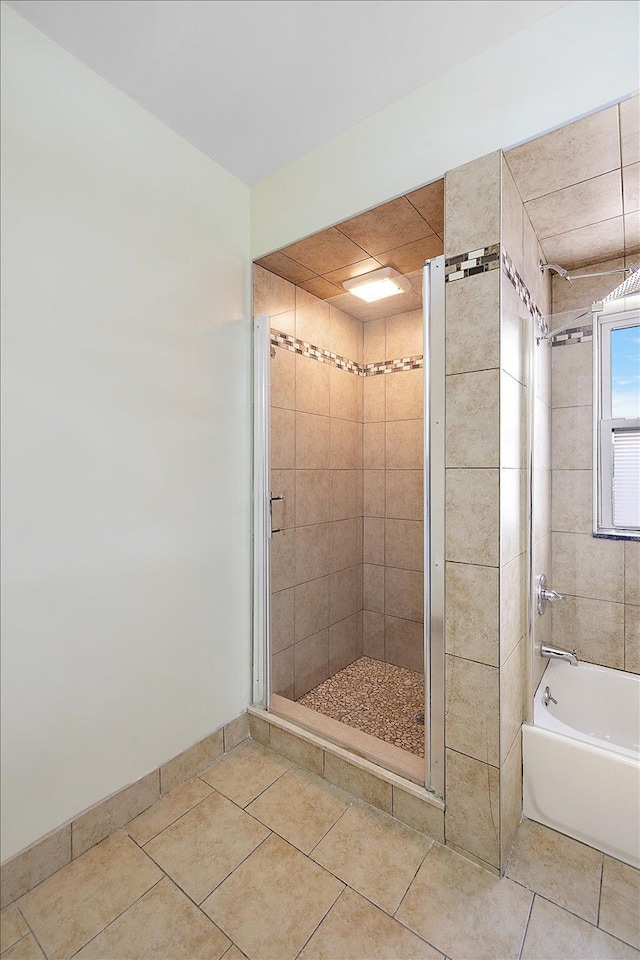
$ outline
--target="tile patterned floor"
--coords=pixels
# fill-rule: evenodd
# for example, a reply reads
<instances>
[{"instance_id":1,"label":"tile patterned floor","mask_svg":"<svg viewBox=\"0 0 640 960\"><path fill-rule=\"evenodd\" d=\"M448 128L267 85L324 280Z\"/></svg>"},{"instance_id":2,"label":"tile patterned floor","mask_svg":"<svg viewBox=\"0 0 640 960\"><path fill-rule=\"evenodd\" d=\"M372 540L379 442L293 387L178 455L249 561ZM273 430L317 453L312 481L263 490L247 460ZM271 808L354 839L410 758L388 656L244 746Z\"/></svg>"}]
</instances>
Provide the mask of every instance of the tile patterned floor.
<instances>
[{"instance_id":1,"label":"tile patterned floor","mask_svg":"<svg viewBox=\"0 0 640 960\"><path fill-rule=\"evenodd\" d=\"M251 740L244 742L199 776L178 787L135 820L36 887L0 913L1 960L78 958L100 960L353 960L432 958L455 960L547 960L640 958L639 871L527 820L521 826L506 876L501 881L449 850Z\"/></svg>"},{"instance_id":2,"label":"tile patterned floor","mask_svg":"<svg viewBox=\"0 0 640 960\"><path fill-rule=\"evenodd\" d=\"M361 657L300 698L299 702L305 706L421 757L425 751L425 723L416 723L416 717L424 714L424 675L411 670L366 657Z\"/></svg>"}]
</instances>

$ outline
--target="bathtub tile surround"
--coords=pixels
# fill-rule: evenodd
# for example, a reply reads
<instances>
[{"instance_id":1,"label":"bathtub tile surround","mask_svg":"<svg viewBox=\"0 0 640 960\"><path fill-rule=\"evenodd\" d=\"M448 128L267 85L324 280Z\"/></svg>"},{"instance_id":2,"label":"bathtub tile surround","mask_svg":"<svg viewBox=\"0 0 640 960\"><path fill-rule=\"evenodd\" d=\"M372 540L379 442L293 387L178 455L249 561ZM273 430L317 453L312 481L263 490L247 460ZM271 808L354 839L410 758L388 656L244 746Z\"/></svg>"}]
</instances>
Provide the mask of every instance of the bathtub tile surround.
<instances>
[{"instance_id":1,"label":"bathtub tile surround","mask_svg":"<svg viewBox=\"0 0 640 960\"><path fill-rule=\"evenodd\" d=\"M2 864L1 871L1 908L11 903L122 827L127 822L144 815L143 811L160 804L162 810L188 809L189 798L178 793L180 785L196 775L224 753L233 749L249 737L249 717L244 713L138 781L81 813L71 822L60 827Z\"/></svg>"},{"instance_id":2,"label":"bathtub tile surround","mask_svg":"<svg viewBox=\"0 0 640 960\"><path fill-rule=\"evenodd\" d=\"M0 932L3 957L136 957L150 951L154 957L207 956L213 960L277 956L281 960L310 960L323 956L383 956L391 949L399 956L433 958L476 956L507 957L636 957L638 872L606 856L593 865L594 852L537 824L524 823L513 852L519 859L501 880L441 844L443 838L411 821L416 798L392 782L393 817L297 766L255 741L245 741L209 766L204 774L216 787L195 776L173 792L192 799L189 808L167 807L168 795L118 833L100 843L0 913ZM218 818L206 821L210 805L218 804L251 828L234 837ZM593 915L595 894L597 926L559 905L571 893ZM219 863L222 849L228 854L223 876L194 884L203 865ZM269 740L269 733L287 732L252 712L249 719L252 731ZM261 795L255 800L236 793L250 770ZM247 833L266 837L243 859ZM172 851L159 867L149 856L156 847ZM181 891L187 869L189 884L201 909ZM394 870L379 871L381 850L386 863L396 863ZM602 869L602 887L591 878ZM437 807L421 803L420 813ZM407 812L409 827L397 818ZM195 839L200 856L190 853ZM199 820L209 823L205 830L198 829ZM537 831L534 844L527 830Z\"/></svg>"}]
</instances>

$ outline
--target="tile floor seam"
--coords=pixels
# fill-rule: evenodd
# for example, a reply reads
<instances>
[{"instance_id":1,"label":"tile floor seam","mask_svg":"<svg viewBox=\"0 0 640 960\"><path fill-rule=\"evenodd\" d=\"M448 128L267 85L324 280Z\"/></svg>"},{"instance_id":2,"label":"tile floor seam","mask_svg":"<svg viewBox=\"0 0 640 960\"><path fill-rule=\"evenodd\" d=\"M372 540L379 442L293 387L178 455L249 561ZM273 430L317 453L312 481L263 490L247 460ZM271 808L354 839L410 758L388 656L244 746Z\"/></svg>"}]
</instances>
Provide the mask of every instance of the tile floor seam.
<instances>
[{"instance_id":1,"label":"tile floor seam","mask_svg":"<svg viewBox=\"0 0 640 960\"><path fill-rule=\"evenodd\" d=\"M242 806L230 798L226 797L244 812L247 812L246 808L265 793L286 774L295 768L300 769L305 769L298 766L294 761L290 761L291 766L281 772L276 778L257 794L249 800L245 806ZM220 793L222 793L214 787L213 789ZM289 760L286 756L282 759ZM254 821L258 819L253 816ZM274 748L266 748L270 750ZM278 751L272 751L276 753ZM279 756L283 755L277 754Z\"/></svg>"},{"instance_id":2,"label":"tile floor seam","mask_svg":"<svg viewBox=\"0 0 640 960\"><path fill-rule=\"evenodd\" d=\"M522 937L520 948L518 954L518 960L521 960L522 955L524 948L533 910L533 906L535 901L536 894L534 893L531 900L527 917Z\"/></svg>"},{"instance_id":3,"label":"tile floor seam","mask_svg":"<svg viewBox=\"0 0 640 960\"><path fill-rule=\"evenodd\" d=\"M151 809L151 807L134 817L119 830L125 831L127 836L142 849L144 850L144 845L148 844L171 826L176 823L185 816L193 811L202 803L209 798L210 794L198 801L190 808L182 813L173 820L168 823L157 833L145 840L143 845L137 842L127 831L128 826L141 815ZM192 781L198 779L215 793L215 789L205 782L199 776L195 776L183 782L180 786ZM162 801L164 797L168 797L171 794L169 793L158 799L152 806Z\"/></svg>"},{"instance_id":4,"label":"tile floor seam","mask_svg":"<svg viewBox=\"0 0 640 960\"><path fill-rule=\"evenodd\" d=\"M167 876L163 874L152 886L143 892L140 896L130 903L127 907L114 917L103 927L99 930L88 940L79 946L77 950L72 954L69 960L73 960L75 956L105 931L117 920L121 917L132 907L146 896L149 892L157 887Z\"/></svg>"},{"instance_id":5,"label":"tile floor seam","mask_svg":"<svg viewBox=\"0 0 640 960\"><path fill-rule=\"evenodd\" d=\"M564 907L552 900L537 893L534 895L536 896L580 921L589 925L592 929L605 934L621 944L628 945L621 938L604 930L583 917Z\"/></svg>"},{"instance_id":6,"label":"tile floor seam","mask_svg":"<svg viewBox=\"0 0 640 960\"><path fill-rule=\"evenodd\" d=\"M596 926L601 929L600 926L600 917L602 902L603 879L604 873L604 855L603 853L601 860L599 891L598 901L596 915Z\"/></svg>"},{"instance_id":7,"label":"tile floor seam","mask_svg":"<svg viewBox=\"0 0 640 960\"><path fill-rule=\"evenodd\" d=\"M0 956L4 957L9 951L14 949L20 943L31 935L34 936L30 929L5 949ZM34 937L40 949L43 949L35 937ZM43 956L47 957L43 950Z\"/></svg>"},{"instance_id":8,"label":"tile floor seam","mask_svg":"<svg viewBox=\"0 0 640 960\"><path fill-rule=\"evenodd\" d=\"M274 831L269 828L264 827L270 831L267 836L252 850L240 861L236 865L222 880L213 887L199 903L192 901L199 907L224 883L256 852L274 835ZM209 918L212 922L216 923L210 916ZM230 935L226 935L231 939L232 939ZM298 853L302 853L299 850ZM260 824L261 826L265 825ZM260 822L256 821L258 823Z\"/></svg>"},{"instance_id":9,"label":"tile floor seam","mask_svg":"<svg viewBox=\"0 0 640 960\"><path fill-rule=\"evenodd\" d=\"M296 960L297 960L319 928L331 912L335 906L344 894L347 886L343 881L339 881L343 884L343 888L339 893L326 912L296 955Z\"/></svg>"},{"instance_id":10,"label":"tile floor seam","mask_svg":"<svg viewBox=\"0 0 640 960\"><path fill-rule=\"evenodd\" d=\"M394 919L397 919L397 914L401 907L411 887L415 880L420 869L433 848L435 841L433 841L431 845L422 858L412 878L400 900L396 909L392 915Z\"/></svg>"},{"instance_id":11,"label":"tile floor seam","mask_svg":"<svg viewBox=\"0 0 640 960\"><path fill-rule=\"evenodd\" d=\"M314 859L314 862L316 862L312 855L319 845L337 825L354 803L356 798L347 792L349 791L343 791L351 797L351 801L334 822L306 855L310 859Z\"/></svg>"}]
</instances>

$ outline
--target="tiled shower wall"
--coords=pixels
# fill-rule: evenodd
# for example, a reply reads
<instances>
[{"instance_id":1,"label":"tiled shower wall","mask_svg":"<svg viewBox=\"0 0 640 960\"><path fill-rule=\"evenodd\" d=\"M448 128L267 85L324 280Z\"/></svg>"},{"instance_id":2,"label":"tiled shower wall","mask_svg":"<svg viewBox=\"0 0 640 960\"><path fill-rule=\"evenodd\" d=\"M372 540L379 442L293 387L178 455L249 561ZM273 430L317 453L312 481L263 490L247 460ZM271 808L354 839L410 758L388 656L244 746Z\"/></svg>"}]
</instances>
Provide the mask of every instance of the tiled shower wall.
<instances>
[{"instance_id":1,"label":"tiled shower wall","mask_svg":"<svg viewBox=\"0 0 640 960\"><path fill-rule=\"evenodd\" d=\"M424 669L423 608L423 558L424 554L423 505L423 367L417 366L413 369L365 377L364 382L364 550L363 643L365 655L420 672ZM364 323L364 363L423 357L423 317L421 309L408 313Z\"/></svg>"},{"instance_id":2,"label":"tiled shower wall","mask_svg":"<svg viewBox=\"0 0 640 960\"><path fill-rule=\"evenodd\" d=\"M521 814L521 727L527 672L526 625L527 520L526 422L528 375L526 344L532 321L523 286L545 311L548 279L540 277L538 243L500 152L448 172L445 181L446 210L445 255L447 260L446 315L446 793L445 830L446 842L498 870L506 861ZM519 286L506 274L507 262L500 255L507 253L511 276L519 275Z\"/></svg>"},{"instance_id":3,"label":"tiled shower wall","mask_svg":"<svg viewBox=\"0 0 640 960\"><path fill-rule=\"evenodd\" d=\"M552 609L553 642L562 648L576 648L579 659L640 674L640 542L601 539L592 537L592 341L589 329L584 340L556 340L551 350L552 362L551 391L553 426L551 434L552 464L552 586L567 597ZM622 280L622 274L569 283L559 278L553 280L553 312L557 313L584 307L605 296ZM616 269L625 265L625 259L619 258L572 272L577 274ZM640 260L639 252L629 251L626 264ZM584 318L579 324L590 326L590 318Z\"/></svg>"},{"instance_id":4,"label":"tiled shower wall","mask_svg":"<svg viewBox=\"0 0 640 960\"><path fill-rule=\"evenodd\" d=\"M278 346L271 362L272 393L271 424L272 495L284 496L284 501L273 503L273 527L281 530L271 539L272 628L272 691L295 700L362 654L362 417L363 377ZM362 356L362 324L277 276L255 266L254 311L269 313L272 329L360 363Z\"/></svg>"}]
</instances>

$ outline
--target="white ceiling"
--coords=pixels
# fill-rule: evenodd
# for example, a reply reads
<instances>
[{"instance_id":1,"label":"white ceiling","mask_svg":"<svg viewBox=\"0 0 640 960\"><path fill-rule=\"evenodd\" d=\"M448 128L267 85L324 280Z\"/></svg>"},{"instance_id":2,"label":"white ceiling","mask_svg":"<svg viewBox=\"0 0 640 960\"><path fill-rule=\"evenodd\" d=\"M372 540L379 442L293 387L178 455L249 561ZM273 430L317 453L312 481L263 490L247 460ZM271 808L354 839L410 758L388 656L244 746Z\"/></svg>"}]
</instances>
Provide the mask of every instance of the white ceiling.
<instances>
[{"instance_id":1,"label":"white ceiling","mask_svg":"<svg viewBox=\"0 0 640 960\"><path fill-rule=\"evenodd\" d=\"M7 0L8 5L86 64L236 176L251 184L344 131L354 124L565 5L569 0L495 0L488 2L473 0Z\"/></svg>"}]
</instances>

